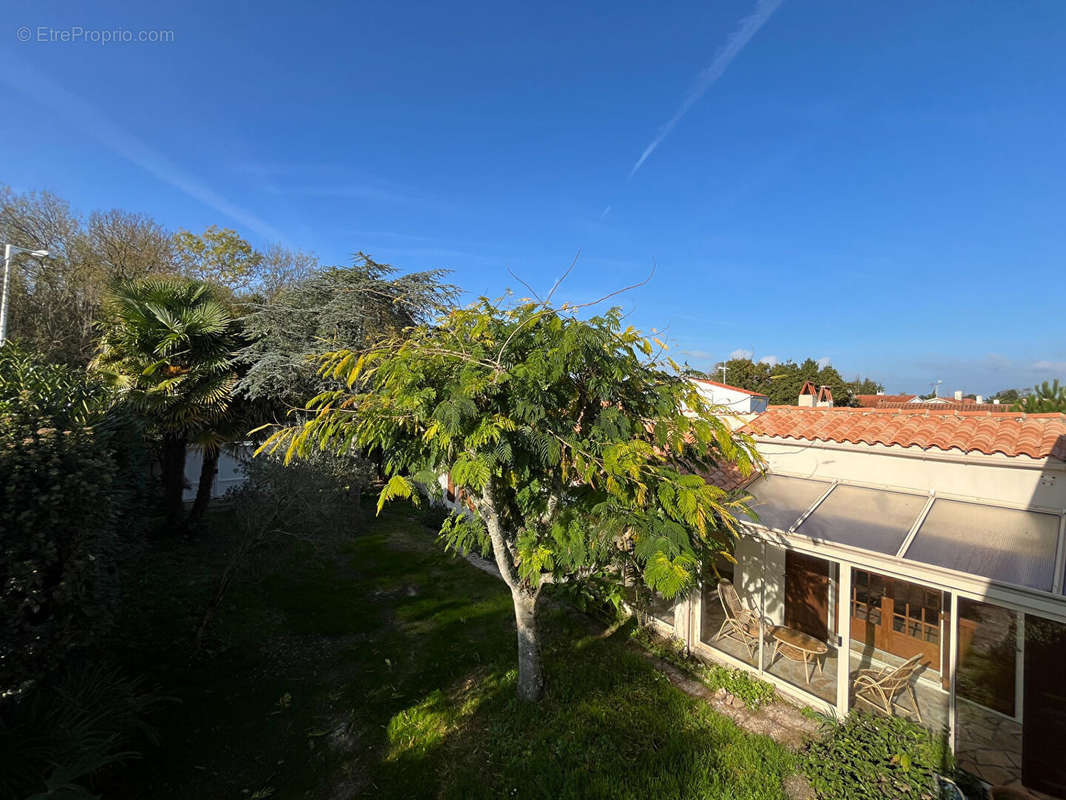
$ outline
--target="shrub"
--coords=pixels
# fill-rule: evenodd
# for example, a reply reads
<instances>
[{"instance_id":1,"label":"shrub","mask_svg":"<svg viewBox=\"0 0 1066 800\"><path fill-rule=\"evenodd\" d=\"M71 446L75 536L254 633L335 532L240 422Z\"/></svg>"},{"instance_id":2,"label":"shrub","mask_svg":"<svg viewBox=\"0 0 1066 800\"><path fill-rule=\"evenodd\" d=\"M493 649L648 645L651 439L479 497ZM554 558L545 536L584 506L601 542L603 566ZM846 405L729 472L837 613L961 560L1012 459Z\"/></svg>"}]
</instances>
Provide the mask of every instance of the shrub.
<instances>
[{"instance_id":1,"label":"shrub","mask_svg":"<svg viewBox=\"0 0 1066 800\"><path fill-rule=\"evenodd\" d=\"M218 578L212 597L203 613L196 635L196 650L200 652L208 638L212 621L234 584L248 574L270 572L271 562L287 551L276 546L279 537L300 540L313 548L350 537L361 525L360 507L362 476L345 473L343 459L326 457L288 466L271 455L251 459L244 466L246 480L227 495L233 535L229 559Z\"/></svg>"},{"instance_id":2,"label":"shrub","mask_svg":"<svg viewBox=\"0 0 1066 800\"><path fill-rule=\"evenodd\" d=\"M145 723L146 714L161 700L145 690L141 681L127 678L112 667L96 665L63 671L53 683L35 686L0 716L0 797L39 800L88 800L99 796L90 790L94 777L107 767L138 756L132 747L145 737L152 739L154 732Z\"/></svg>"},{"instance_id":3,"label":"shrub","mask_svg":"<svg viewBox=\"0 0 1066 800\"><path fill-rule=\"evenodd\" d=\"M89 642L107 628L117 596L117 563L121 550L139 534L138 516L132 513L145 473L142 441L129 418L113 409L109 392L82 370L54 364L7 344L0 351L0 698L10 697L61 664L70 651Z\"/></svg>"},{"instance_id":4,"label":"shrub","mask_svg":"<svg viewBox=\"0 0 1066 800\"><path fill-rule=\"evenodd\" d=\"M60 428L89 425L102 420L111 406L111 394L107 387L82 370L49 362L39 355L25 350L12 343L7 343L0 350L0 415L10 424L40 427L43 419Z\"/></svg>"},{"instance_id":5,"label":"shrub","mask_svg":"<svg viewBox=\"0 0 1066 800\"><path fill-rule=\"evenodd\" d=\"M116 468L106 446L85 428L66 431L47 428L29 431L20 426L7 425L0 419L0 617L0 694L11 693L48 670L55 668L73 648L86 644L107 626L115 593L116 524L117 512L111 491Z\"/></svg>"},{"instance_id":6,"label":"shrub","mask_svg":"<svg viewBox=\"0 0 1066 800\"><path fill-rule=\"evenodd\" d=\"M953 761L945 739L916 724L899 717L879 717L863 711L854 711L842 722L828 721L824 727L824 736L811 742L803 756L802 769L822 800L890 800L894 798L937 798L941 795L935 775L952 773Z\"/></svg>"},{"instance_id":7,"label":"shrub","mask_svg":"<svg viewBox=\"0 0 1066 800\"><path fill-rule=\"evenodd\" d=\"M349 461L329 454L322 454L313 460L285 465L280 458L263 455L251 459L244 464L245 482L232 491L228 498L243 527L259 530L267 519L280 531L293 535L312 538L327 532L350 533L359 527L361 494L367 478L360 472L363 462L354 458Z\"/></svg>"}]
</instances>

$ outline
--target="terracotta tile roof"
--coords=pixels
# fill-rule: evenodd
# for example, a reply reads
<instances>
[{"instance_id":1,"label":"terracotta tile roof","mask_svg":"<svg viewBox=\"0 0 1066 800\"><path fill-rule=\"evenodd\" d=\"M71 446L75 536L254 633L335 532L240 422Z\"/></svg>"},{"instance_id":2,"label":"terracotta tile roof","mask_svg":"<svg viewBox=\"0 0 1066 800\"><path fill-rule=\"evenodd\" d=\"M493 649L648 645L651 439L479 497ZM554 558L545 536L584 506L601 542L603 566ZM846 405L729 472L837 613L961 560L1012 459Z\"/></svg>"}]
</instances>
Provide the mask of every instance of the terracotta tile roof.
<instances>
[{"instance_id":1,"label":"terracotta tile roof","mask_svg":"<svg viewBox=\"0 0 1066 800\"><path fill-rule=\"evenodd\" d=\"M937 403L926 403L883 401L877 404L872 408L887 409L920 410L924 409L935 410L957 410L969 412L977 411L1001 414L1006 413L1013 413L1009 404L977 403L973 399L960 402L952 401Z\"/></svg>"},{"instance_id":2,"label":"terracotta tile roof","mask_svg":"<svg viewBox=\"0 0 1066 800\"><path fill-rule=\"evenodd\" d=\"M698 378L692 377L691 380L696 382L710 385L738 392L744 394L759 397L767 397L765 395L738 387L703 378Z\"/></svg>"},{"instance_id":3,"label":"terracotta tile roof","mask_svg":"<svg viewBox=\"0 0 1066 800\"><path fill-rule=\"evenodd\" d=\"M892 395L876 394L856 394L855 397L861 407L878 408L882 402L901 403L906 403L917 396L913 394L896 394Z\"/></svg>"},{"instance_id":4,"label":"terracotta tile roof","mask_svg":"<svg viewBox=\"0 0 1066 800\"><path fill-rule=\"evenodd\" d=\"M706 472L697 473L709 484L719 487L728 492L738 489L757 478L761 474L759 470L755 470L747 476L744 476L736 465L730 462L726 462L717 466Z\"/></svg>"},{"instance_id":5,"label":"terracotta tile roof","mask_svg":"<svg viewBox=\"0 0 1066 800\"><path fill-rule=\"evenodd\" d=\"M919 409L813 408L790 406L771 406L742 429L756 436L822 441L909 446L991 454L1000 453L1009 456L1026 455L1035 458L1054 457L1066 461L1066 414L1009 414L974 411Z\"/></svg>"}]
</instances>

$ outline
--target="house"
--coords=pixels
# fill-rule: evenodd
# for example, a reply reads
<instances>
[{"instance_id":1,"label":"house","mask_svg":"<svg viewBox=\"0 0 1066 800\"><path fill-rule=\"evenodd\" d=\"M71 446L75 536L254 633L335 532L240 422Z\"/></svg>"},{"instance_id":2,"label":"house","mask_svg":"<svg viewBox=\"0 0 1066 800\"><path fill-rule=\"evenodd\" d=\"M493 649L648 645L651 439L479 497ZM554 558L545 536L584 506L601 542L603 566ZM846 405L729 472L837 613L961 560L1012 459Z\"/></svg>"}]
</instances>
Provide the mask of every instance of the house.
<instances>
[{"instance_id":1,"label":"house","mask_svg":"<svg viewBox=\"0 0 1066 800\"><path fill-rule=\"evenodd\" d=\"M868 408L918 408L943 409L948 408L964 411L984 411L994 413L1012 413L1008 405L1002 405L997 401L987 403L981 395L964 398L961 391L956 391L953 399L935 397L924 399L914 394L899 394L887 395L883 393L873 394L858 394L854 396L858 406Z\"/></svg>"},{"instance_id":2,"label":"house","mask_svg":"<svg viewBox=\"0 0 1066 800\"><path fill-rule=\"evenodd\" d=\"M734 414L758 414L766 411L768 404L768 397L762 394L726 384L702 378L689 378L704 398L713 405L721 407Z\"/></svg>"},{"instance_id":3,"label":"house","mask_svg":"<svg viewBox=\"0 0 1066 800\"><path fill-rule=\"evenodd\" d=\"M855 691L860 669L891 670L914 658L919 670L895 698L895 713L908 713L932 728L945 730L961 765L993 784L1020 784L1052 796L1066 799L1066 693L1062 676L1066 657L1066 415L961 411L954 407L836 408L813 405L771 406L747 424L767 469L746 487L759 520L747 523L735 549L736 564L722 563L718 571L731 580L743 605L762 618L762 634L744 643L718 634L727 616L717 575L707 575L701 588L672 608L665 604L654 612L656 624L683 640L693 652L758 674L785 694L826 713L844 716L853 706L870 707Z\"/></svg>"},{"instance_id":4,"label":"house","mask_svg":"<svg viewBox=\"0 0 1066 800\"><path fill-rule=\"evenodd\" d=\"M1006 414L1014 413L1008 405L1003 405L996 402L991 403L977 402L973 399L966 399L960 402L948 401L941 398L938 402L912 401L902 403L887 401L880 401L874 408L901 408L909 410L920 410L924 409L937 410L977 411Z\"/></svg>"}]
</instances>

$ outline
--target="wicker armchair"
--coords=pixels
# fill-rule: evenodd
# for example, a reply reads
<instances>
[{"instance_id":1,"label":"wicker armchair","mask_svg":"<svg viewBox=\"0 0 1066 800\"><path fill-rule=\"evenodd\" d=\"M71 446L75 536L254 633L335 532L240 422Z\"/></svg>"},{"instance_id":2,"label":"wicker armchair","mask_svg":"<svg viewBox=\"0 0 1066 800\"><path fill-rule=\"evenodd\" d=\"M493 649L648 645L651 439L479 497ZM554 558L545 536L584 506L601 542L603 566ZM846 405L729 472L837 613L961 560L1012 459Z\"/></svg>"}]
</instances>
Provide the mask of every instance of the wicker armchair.
<instances>
[{"instance_id":1,"label":"wicker armchair","mask_svg":"<svg viewBox=\"0 0 1066 800\"><path fill-rule=\"evenodd\" d=\"M864 701L891 716L897 708L902 711L915 714L919 723L922 721L913 681L922 666L923 655L918 654L897 667L886 667L879 670L871 669L859 670L854 682L855 699ZM896 698L905 692L909 693L914 711L896 703Z\"/></svg>"},{"instance_id":2,"label":"wicker armchair","mask_svg":"<svg viewBox=\"0 0 1066 800\"><path fill-rule=\"evenodd\" d=\"M715 641L724 637L738 642L746 647L751 655L757 650L763 629L760 616L757 611L745 608L742 604L733 584L727 580L720 580L718 587L718 592L726 618L714 638Z\"/></svg>"}]
</instances>

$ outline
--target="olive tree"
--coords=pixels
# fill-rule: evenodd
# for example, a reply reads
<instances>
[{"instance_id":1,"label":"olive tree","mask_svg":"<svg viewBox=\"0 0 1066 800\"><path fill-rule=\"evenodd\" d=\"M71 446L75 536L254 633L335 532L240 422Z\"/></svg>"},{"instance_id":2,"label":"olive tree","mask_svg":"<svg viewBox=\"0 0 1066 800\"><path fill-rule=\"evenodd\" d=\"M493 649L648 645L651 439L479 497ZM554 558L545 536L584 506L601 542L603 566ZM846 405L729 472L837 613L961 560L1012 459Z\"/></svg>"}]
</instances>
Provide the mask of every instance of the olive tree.
<instances>
[{"instance_id":1,"label":"olive tree","mask_svg":"<svg viewBox=\"0 0 1066 800\"><path fill-rule=\"evenodd\" d=\"M517 628L519 665L518 695L529 701L540 697L544 682L537 625L538 601L546 584L599 580L636 565L649 588L673 599L694 585L703 564L718 553L728 553L746 500L708 483L699 475L729 464L749 474L755 458L751 441L715 414L655 341L624 325L618 308L584 320L578 307L537 302L508 305L484 299L359 351L339 350L323 357L321 372L338 383L309 401L305 420L275 432L261 449L285 452L288 459L305 456L317 448L344 451L353 445L380 452L388 477L377 507L396 497L419 499L419 487L435 487L444 473L466 497L470 512L452 513L439 533L447 549L490 553L512 597Z\"/></svg>"}]
</instances>

